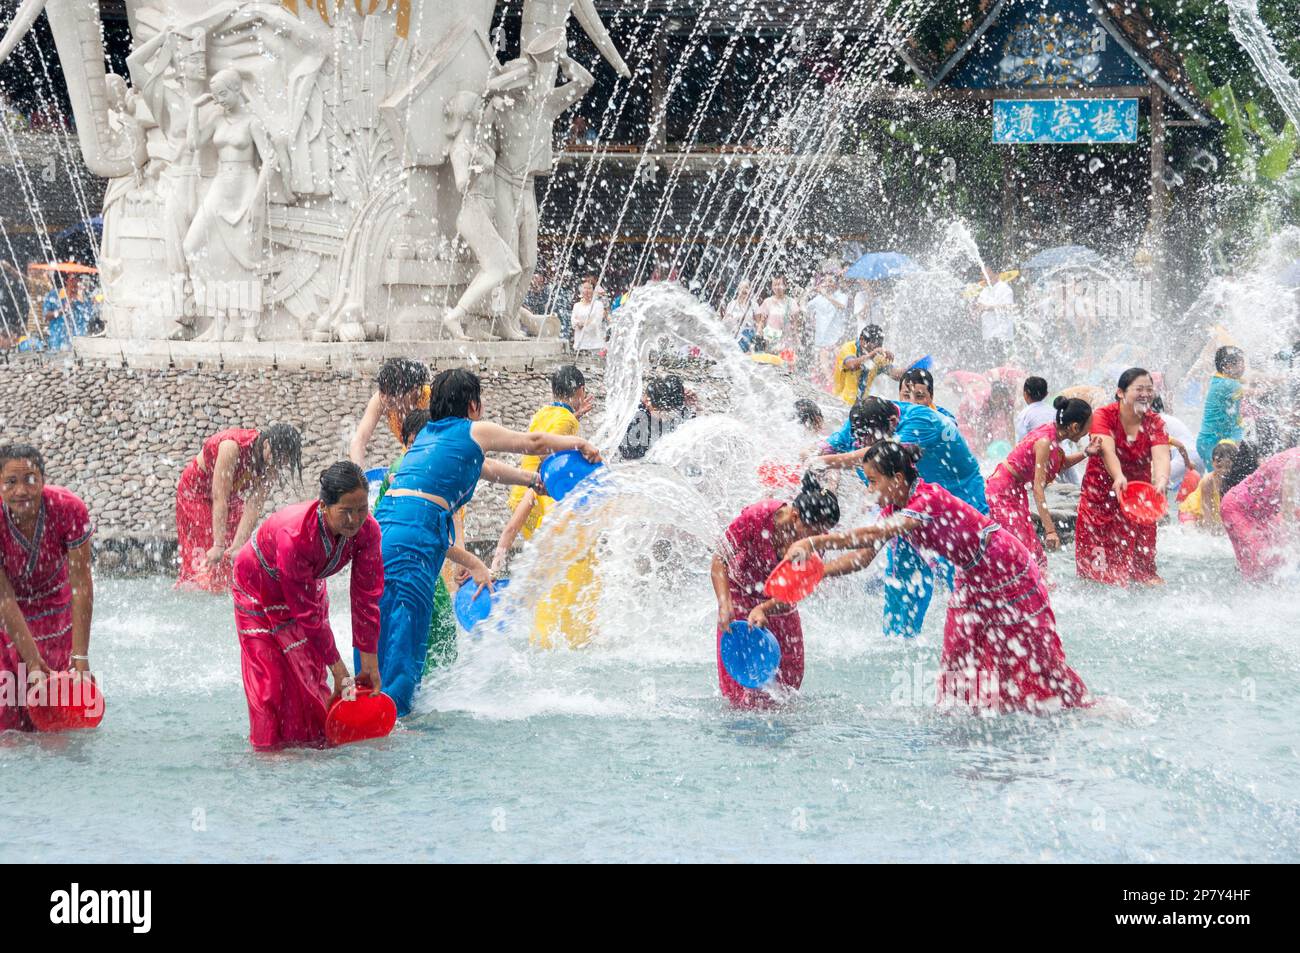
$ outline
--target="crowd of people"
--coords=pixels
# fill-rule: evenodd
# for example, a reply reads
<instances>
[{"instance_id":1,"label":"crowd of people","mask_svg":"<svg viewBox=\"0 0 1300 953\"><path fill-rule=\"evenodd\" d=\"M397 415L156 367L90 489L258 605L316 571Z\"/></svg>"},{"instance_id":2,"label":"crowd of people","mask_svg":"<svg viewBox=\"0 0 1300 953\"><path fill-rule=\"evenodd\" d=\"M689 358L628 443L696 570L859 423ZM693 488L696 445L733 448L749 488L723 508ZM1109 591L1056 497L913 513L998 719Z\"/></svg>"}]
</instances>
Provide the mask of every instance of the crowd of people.
<instances>
[{"instance_id":1,"label":"crowd of people","mask_svg":"<svg viewBox=\"0 0 1300 953\"><path fill-rule=\"evenodd\" d=\"M1138 482L1177 501L1180 520L1230 539L1243 577L1265 583L1286 570L1300 535L1300 432L1266 378L1250 379L1241 349L1218 346L1198 435L1165 410L1160 377L1139 366L1123 370L1111 389L1081 384L1052 391L1046 379L1004 365L983 374L950 372L947 379L961 399L956 412L938 404L932 369L895 360L877 323L831 332L815 321L819 355L826 357L825 398L848 406L844 424L827 434L828 407L804 397L789 411L808 433L798 487L749 505L731 522L713 559L720 692L735 706L773 705L802 684L804 651L798 605L767 596L763 585L780 562L821 560L828 578L858 572L884 553L883 633L907 639L919 635L938 589L948 593L938 700L982 708L1041 712L1091 704L1083 679L1067 664L1052 605L1047 553L1063 546L1046 490L1057 480L1079 482L1073 558L1079 578L1110 586L1159 586L1157 523L1135 518L1124 501ZM478 376L462 368L431 374L417 359L393 358L383 364L345 459L322 471L316 498L264 515L270 492L281 483L301 484L302 436L288 423L214 432L186 465L175 490L180 586L231 595L254 748L323 744L330 703L358 682L391 695L401 716L409 714L424 675L456 658L452 594L461 585L492 589L504 573L519 535L529 541L557 511L540 473L544 456L571 450L596 463L602 455L581 433L595 402L581 368L566 363L551 374L551 396L521 432L491 422ZM88 672L93 598L90 513L75 491L48 483L39 447L13 443L0 448L0 626L0 668L13 673ZM530 639L536 646L585 645L592 637L601 578L593 527L579 527L568 543L565 572L535 604ZM679 376L651 378L616 455L632 462L701 409ZM833 287L827 282L805 306L776 282L762 302L746 290L721 317L742 345L795 333ZM757 690L737 683L722 661L722 635L737 619L772 632L783 653L774 682ZM510 486L505 527L489 566L466 547L464 516L481 480ZM326 579L351 566L352 664L340 657L330 626ZM382 423L400 444L371 513L366 467L371 439ZM860 480L874 511L862 526L841 527L841 477ZM23 707L0 699L0 727L31 728ZM597 301L594 282L582 290L587 304ZM491 455L519 455L517 466Z\"/></svg>"}]
</instances>

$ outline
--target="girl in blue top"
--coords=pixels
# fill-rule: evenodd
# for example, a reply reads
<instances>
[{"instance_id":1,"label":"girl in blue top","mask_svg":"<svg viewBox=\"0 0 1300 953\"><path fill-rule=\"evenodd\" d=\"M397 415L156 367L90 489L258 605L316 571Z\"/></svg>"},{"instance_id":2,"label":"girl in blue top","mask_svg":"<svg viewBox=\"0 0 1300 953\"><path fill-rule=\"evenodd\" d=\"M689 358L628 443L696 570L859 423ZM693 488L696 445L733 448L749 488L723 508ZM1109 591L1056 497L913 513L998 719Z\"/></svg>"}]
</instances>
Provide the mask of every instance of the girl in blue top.
<instances>
[{"instance_id":1,"label":"girl in blue top","mask_svg":"<svg viewBox=\"0 0 1300 953\"><path fill-rule=\"evenodd\" d=\"M1211 460L1215 447L1223 440L1241 441L1243 434L1240 416L1240 402L1245 393L1242 379L1246 370L1246 358L1241 348L1226 346L1218 348L1215 355L1216 373L1211 379L1205 400L1201 427L1197 440L1197 451L1203 461Z\"/></svg>"},{"instance_id":2,"label":"girl in blue top","mask_svg":"<svg viewBox=\"0 0 1300 953\"><path fill-rule=\"evenodd\" d=\"M429 422L414 440L374 515L381 529L385 587L380 602L380 634L378 660L385 692L393 698L400 716L408 714L425 661L437 579L445 557L469 570L479 587L490 585L490 571L476 556L454 543L453 514L470 501L484 469L484 452L501 452L542 456L575 448L592 463L601 460L597 448L582 438L540 433L521 433L481 419L482 410L480 378L465 369L440 372L430 387ZM496 465L488 477L494 482L545 490L537 473Z\"/></svg>"},{"instance_id":3,"label":"girl in blue top","mask_svg":"<svg viewBox=\"0 0 1300 953\"><path fill-rule=\"evenodd\" d=\"M888 438L920 446L924 452L917 465L923 481L939 485L983 514L988 512L984 483L978 463L958 429L955 420L927 406L908 402L894 403L871 397L855 405L846 424L827 442L836 453L820 458L829 468L858 467L866 450L879 440ZM884 634L913 637L919 633L933 595L934 574L930 564L906 541L895 537L888 550L884 613ZM945 568L951 578L952 566Z\"/></svg>"}]
</instances>

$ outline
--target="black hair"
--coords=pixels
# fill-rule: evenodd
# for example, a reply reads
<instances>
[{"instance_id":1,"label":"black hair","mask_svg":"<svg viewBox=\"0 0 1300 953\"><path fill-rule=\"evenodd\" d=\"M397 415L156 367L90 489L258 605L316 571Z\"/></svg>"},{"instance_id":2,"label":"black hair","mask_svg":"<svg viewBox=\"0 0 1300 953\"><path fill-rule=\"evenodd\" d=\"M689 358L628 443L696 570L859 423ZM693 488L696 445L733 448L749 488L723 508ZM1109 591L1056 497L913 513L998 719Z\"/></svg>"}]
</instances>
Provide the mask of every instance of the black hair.
<instances>
[{"instance_id":1,"label":"black hair","mask_svg":"<svg viewBox=\"0 0 1300 953\"><path fill-rule=\"evenodd\" d=\"M1151 409L1154 413L1159 414L1165 413L1166 409L1165 403L1162 396L1158 395L1153 398L1151 405Z\"/></svg>"},{"instance_id":2,"label":"black hair","mask_svg":"<svg viewBox=\"0 0 1300 953\"><path fill-rule=\"evenodd\" d=\"M1122 393L1128 389L1135 380L1143 376L1151 376L1149 372L1145 369L1140 367L1130 367L1120 375L1117 385L1117 390Z\"/></svg>"},{"instance_id":3,"label":"black hair","mask_svg":"<svg viewBox=\"0 0 1300 953\"><path fill-rule=\"evenodd\" d=\"M356 464L350 461L340 461L332 464L321 472L319 498L322 503L328 506L337 504L342 496L357 489L365 489L369 486L364 471Z\"/></svg>"},{"instance_id":4,"label":"black hair","mask_svg":"<svg viewBox=\"0 0 1300 953\"><path fill-rule=\"evenodd\" d=\"M1233 346L1221 346L1216 350L1214 359L1216 372L1223 372L1230 363L1234 363L1239 360L1244 361L1245 357L1244 351L1241 348Z\"/></svg>"},{"instance_id":5,"label":"black hair","mask_svg":"<svg viewBox=\"0 0 1300 953\"><path fill-rule=\"evenodd\" d=\"M1262 452L1259 444L1253 440L1247 440L1239 443L1234 454L1231 468L1221 482L1221 493L1225 494L1234 487L1255 473L1266 454Z\"/></svg>"},{"instance_id":6,"label":"black hair","mask_svg":"<svg viewBox=\"0 0 1300 953\"><path fill-rule=\"evenodd\" d=\"M376 383L380 394L391 397L397 397L424 386L429 382L429 372L426 364L406 358L399 357L386 360L382 365L376 377Z\"/></svg>"},{"instance_id":7,"label":"black hair","mask_svg":"<svg viewBox=\"0 0 1300 953\"><path fill-rule=\"evenodd\" d=\"M895 404L877 397L866 397L855 403L849 413L850 432L855 442L864 442L869 438L876 441L882 440L892 434L901 413Z\"/></svg>"},{"instance_id":8,"label":"black hair","mask_svg":"<svg viewBox=\"0 0 1300 953\"><path fill-rule=\"evenodd\" d=\"M818 426L824 421L824 416L820 408L813 400L805 398L797 400L794 405L795 415L799 423L805 426Z\"/></svg>"},{"instance_id":9,"label":"black hair","mask_svg":"<svg viewBox=\"0 0 1300 953\"><path fill-rule=\"evenodd\" d=\"M564 399L573 397L579 389L585 386L585 377L579 368L571 364L559 366L551 375L550 380L552 395L557 398Z\"/></svg>"},{"instance_id":10,"label":"black hair","mask_svg":"<svg viewBox=\"0 0 1300 953\"><path fill-rule=\"evenodd\" d=\"M678 410L685 406L685 390L681 378L676 375L670 374L660 378L652 379L647 388L647 397L654 408L660 410Z\"/></svg>"},{"instance_id":11,"label":"black hair","mask_svg":"<svg viewBox=\"0 0 1300 953\"><path fill-rule=\"evenodd\" d=\"M831 528L838 524L840 517L839 503L835 493L823 487L813 475L805 473L802 479L800 491L791 504L802 522L811 527L818 528Z\"/></svg>"},{"instance_id":12,"label":"black hair","mask_svg":"<svg viewBox=\"0 0 1300 953\"><path fill-rule=\"evenodd\" d=\"M45 470L43 456L35 446L28 444L16 443L0 445L0 470L8 462L12 460L24 460L32 463L44 478Z\"/></svg>"},{"instance_id":13,"label":"black hair","mask_svg":"<svg viewBox=\"0 0 1300 953\"><path fill-rule=\"evenodd\" d=\"M931 372L923 368L909 368L902 376L900 380L900 388L903 383L912 384L920 384L924 385L932 396L934 392L934 379Z\"/></svg>"},{"instance_id":14,"label":"black hair","mask_svg":"<svg viewBox=\"0 0 1300 953\"><path fill-rule=\"evenodd\" d=\"M400 430L400 438L403 446L408 447L419 432L428 424L430 417L427 409L421 408L409 412L403 419Z\"/></svg>"},{"instance_id":15,"label":"black hair","mask_svg":"<svg viewBox=\"0 0 1300 953\"><path fill-rule=\"evenodd\" d=\"M1235 458L1239 444L1232 440L1225 439L1216 443L1211 453L1211 461L1206 461L1212 465L1215 456L1226 453L1228 456L1230 465Z\"/></svg>"},{"instance_id":16,"label":"black hair","mask_svg":"<svg viewBox=\"0 0 1300 953\"><path fill-rule=\"evenodd\" d=\"M1086 423L1093 415L1092 407L1086 401L1076 398L1067 398L1063 396L1057 396L1053 402L1056 413L1055 422L1057 427L1066 427L1076 424Z\"/></svg>"},{"instance_id":17,"label":"black hair","mask_svg":"<svg viewBox=\"0 0 1300 953\"><path fill-rule=\"evenodd\" d=\"M923 451L917 444L902 443L892 440L880 440L865 452L863 463L869 463L885 477L892 478L901 473L910 484L918 479L917 461L923 456Z\"/></svg>"},{"instance_id":18,"label":"black hair","mask_svg":"<svg viewBox=\"0 0 1300 953\"><path fill-rule=\"evenodd\" d=\"M1036 376L1030 376L1024 381L1023 388L1024 394L1033 402L1039 402L1045 399L1048 393L1048 386L1047 382L1044 378Z\"/></svg>"},{"instance_id":19,"label":"black hair","mask_svg":"<svg viewBox=\"0 0 1300 953\"><path fill-rule=\"evenodd\" d=\"M302 483L302 451L301 436L298 430L290 424L278 423L260 431L252 446L252 463L258 478L262 477L267 466L274 468L281 476L290 475L296 477L297 482ZM264 449L268 445L271 451L271 459L268 464L264 459Z\"/></svg>"},{"instance_id":20,"label":"black hair","mask_svg":"<svg viewBox=\"0 0 1300 953\"><path fill-rule=\"evenodd\" d=\"M429 412L430 421L434 422L448 418L468 418L471 405L481 403L481 385L479 377L471 371L461 368L443 370L433 380L431 386Z\"/></svg>"},{"instance_id":21,"label":"black hair","mask_svg":"<svg viewBox=\"0 0 1300 953\"><path fill-rule=\"evenodd\" d=\"M859 333L858 339L878 347L884 344L884 331L881 326L874 324L866 324Z\"/></svg>"}]
</instances>

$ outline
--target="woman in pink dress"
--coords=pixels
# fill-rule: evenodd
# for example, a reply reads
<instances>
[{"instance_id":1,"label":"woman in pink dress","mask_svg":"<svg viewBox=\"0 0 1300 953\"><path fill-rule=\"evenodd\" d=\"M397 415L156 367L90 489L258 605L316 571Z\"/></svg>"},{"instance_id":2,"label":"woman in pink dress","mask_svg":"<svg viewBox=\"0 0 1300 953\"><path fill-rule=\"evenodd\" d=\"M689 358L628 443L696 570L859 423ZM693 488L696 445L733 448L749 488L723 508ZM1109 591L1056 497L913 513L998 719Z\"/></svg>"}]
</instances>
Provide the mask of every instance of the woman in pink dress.
<instances>
[{"instance_id":1,"label":"woman in pink dress","mask_svg":"<svg viewBox=\"0 0 1300 953\"><path fill-rule=\"evenodd\" d=\"M18 677L21 672L72 670L89 672L88 652L93 601L90 540L93 530L85 503L73 493L61 487L45 483L43 458L36 448L26 445L0 446L0 499L4 514L0 518L0 670L0 678L24 692L28 682ZM0 689L0 729L32 730L32 725L21 700Z\"/></svg>"},{"instance_id":2,"label":"woman in pink dress","mask_svg":"<svg viewBox=\"0 0 1300 953\"><path fill-rule=\"evenodd\" d=\"M328 707L353 681L337 649L330 625L326 579L351 563L352 640L361 657L360 678L377 691L381 687L376 656L379 631L379 599L384 587L379 525L369 513L368 484L363 471L352 462L338 462L322 472L320 500L287 506L267 519L235 558L233 587L236 626L242 654L242 673L250 720L250 742L258 751L294 746L324 746ZM333 692L327 687L327 672L333 679Z\"/></svg>"},{"instance_id":3,"label":"woman in pink dress","mask_svg":"<svg viewBox=\"0 0 1300 953\"><path fill-rule=\"evenodd\" d=\"M736 682L726 670L721 657L721 637L733 621L745 619L753 626L769 629L781 647L781 664L775 678L776 685L793 690L801 686L804 665L802 631L798 609L763 595L766 579L781 561L780 553L799 540L828 530L839 522L839 509L837 496L821 487L813 477L805 474L799 495L790 503L767 499L746 507L728 527L722 545L712 559L712 580L718 604L717 633L717 664L720 691L735 707L762 707L771 703L771 696L763 689L748 689Z\"/></svg>"},{"instance_id":4,"label":"woman in pink dress","mask_svg":"<svg viewBox=\"0 0 1300 953\"><path fill-rule=\"evenodd\" d=\"M945 623L937 701L943 706L960 705L995 711L1022 710L1041 712L1090 704L1084 683L1065 661L1046 586L1033 556L1015 536L939 486L921 481L915 465L922 451L913 445L882 440L866 452L863 465L871 489L884 509L884 521L873 526L808 538L791 546L785 555L799 562L813 552L850 551L827 563L826 576L837 576L866 567L883 546L896 539L905 540L930 561L941 557L957 567Z\"/></svg>"},{"instance_id":5,"label":"woman in pink dress","mask_svg":"<svg viewBox=\"0 0 1300 953\"><path fill-rule=\"evenodd\" d=\"M1272 455L1251 472L1251 463L1257 451L1252 443L1248 441L1240 445L1220 503L1220 513L1224 529L1233 546L1238 566L1244 578L1253 582L1270 582L1287 564L1294 565L1300 552L1300 447Z\"/></svg>"},{"instance_id":6,"label":"woman in pink dress","mask_svg":"<svg viewBox=\"0 0 1300 953\"><path fill-rule=\"evenodd\" d=\"M1045 532L1047 550L1060 548L1060 539L1046 505L1045 489L1062 470L1075 466L1086 454L1066 454L1060 445L1062 440L1077 442L1087 434L1092 416L1091 406L1084 401L1057 397L1053 405L1056 412L1055 421L1031 430L986 482L986 496L989 507L989 517L1020 540L1033 555L1045 574L1047 567L1046 553L1030 518L1027 486L1032 488L1040 520Z\"/></svg>"},{"instance_id":7,"label":"woman in pink dress","mask_svg":"<svg viewBox=\"0 0 1300 953\"><path fill-rule=\"evenodd\" d=\"M223 593L230 587L231 562L252 533L273 483L285 474L294 473L301 478L301 439L297 430L288 424L275 424L264 431L230 428L208 437L198 455L186 467L178 482L175 513L178 542L179 572L177 586Z\"/></svg>"},{"instance_id":8,"label":"woman in pink dress","mask_svg":"<svg viewBox=\"0 0 1300 953\"><path fill-rule=\"evenodd\" d=\"M1131 480L1151 483L1162 497L1167 492L1170 470L1170 442L1159 414L1152 410L1155 392L1153 377L1143 368L1129 368L1119 378L1115 403L1095 409L1090 430L1098 447L1086 466L1075 528L1076 567L1080 577L1112 585L1161 584L1156 568L1156 525L1130 522L1118 502Z\"/></svg>"}]
</instances>

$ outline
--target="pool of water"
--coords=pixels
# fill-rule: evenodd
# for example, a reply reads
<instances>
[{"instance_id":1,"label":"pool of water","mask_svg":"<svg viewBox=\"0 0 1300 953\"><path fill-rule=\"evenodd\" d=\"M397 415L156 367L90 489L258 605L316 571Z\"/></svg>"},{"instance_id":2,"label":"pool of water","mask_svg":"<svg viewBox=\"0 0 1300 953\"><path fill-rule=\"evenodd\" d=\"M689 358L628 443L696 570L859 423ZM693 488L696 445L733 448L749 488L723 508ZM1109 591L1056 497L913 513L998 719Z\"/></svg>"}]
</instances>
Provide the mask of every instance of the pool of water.
<instances>
[{"instance_id":1,"label":"pool of water","mask_svg":"<svg viewBox=\"0 0 1300 953\"><path fill-rule=\"evenodd\" d=\"M99 580L92 656L105 686L109 712L100 730L68 736L0 735L2 861L336 861L375 850L398 861L800 860L815 861L1300 861L1300 603L1293 587L1259 590L1238 581L1227 543L1170 529L1161 538L1162 589L1118 593L1076 580L1070 554L1054 554L1055 605L1068 658L1102 702L1095 710L1048 717L981 718L935 711L929 685L939 654L942 612L932 612L924 637L908 644L880 635L880 595L853 578L827 587L805 614L808 666L801 697L777 713L741 713L723 706L715 682L711 589L702 567L681 573L615 620L602 617L599 639L583 651L535 652L523 631L463 641L458 664L426 681L416 714L386 740L333 750L256 755L250 749L229 600L173 592L167 579ZM341 645L348 640L345 580L335 580L334 616Z\"/></svg>"}]
</instances>

